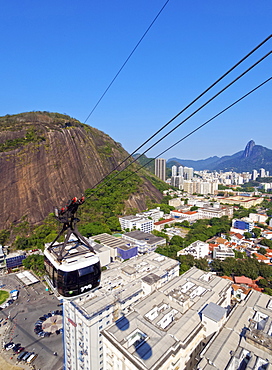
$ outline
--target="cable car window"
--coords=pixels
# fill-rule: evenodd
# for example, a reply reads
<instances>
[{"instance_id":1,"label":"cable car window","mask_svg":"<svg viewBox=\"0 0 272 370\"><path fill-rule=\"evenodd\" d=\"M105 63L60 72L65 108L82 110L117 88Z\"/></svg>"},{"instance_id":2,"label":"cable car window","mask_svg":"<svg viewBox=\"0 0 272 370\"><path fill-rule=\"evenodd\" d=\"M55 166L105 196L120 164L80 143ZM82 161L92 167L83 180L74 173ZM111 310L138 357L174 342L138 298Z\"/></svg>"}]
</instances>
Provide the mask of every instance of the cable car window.
<instances>
[{"instance_id":1,"label":"cable car window","mask_svg":"<svg viewBox=\"0 0 272 370\"><path fill-rule=\"evenodd\" d=\"M77 284L78 278L77 271L72 271L68 272L65 272L64 274L65 278L63 279L65 279L65 283L68 285L73 284Z\"/></svg>"},{"instance_id":2,"label":"cable car window","mask_svg":"<svg viewBox=\"0 0 272 370\"><path fill-rule=\"evenodd\" d=\"M94 265L90 265L92 266L88 266L84 268L79 269L78 271L79 277L89 274L94 273Z\"/></svg>"}]
</instances>

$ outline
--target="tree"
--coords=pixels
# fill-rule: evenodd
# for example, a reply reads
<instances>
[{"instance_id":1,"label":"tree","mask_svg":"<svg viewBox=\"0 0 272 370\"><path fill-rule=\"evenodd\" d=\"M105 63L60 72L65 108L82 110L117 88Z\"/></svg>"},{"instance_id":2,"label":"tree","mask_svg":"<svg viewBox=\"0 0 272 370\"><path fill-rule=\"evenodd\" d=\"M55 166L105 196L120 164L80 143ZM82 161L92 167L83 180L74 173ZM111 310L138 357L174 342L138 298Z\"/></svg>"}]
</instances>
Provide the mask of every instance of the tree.
<instances>
[{"instance_id":1,"label":"tree","mask_svg":"<svg viewBox=\"0 0 272 370\"><path fill-rule=\"evenodd\" d=\"M266 246L270 248L272 248L272 240L266 239L262 239L260 242L260 244Z\"/></svg>"},{"instance_id":2,"label":"tree","mask_svg":"<svg viewBox=\"0 0 272 370\"><path fill-rule=\"evenodd\" d=\"M260 254L265 255L266 255L267 251L264 247L260 247L258 251Z\"/></svg>"},{"instance_id":3,"label":"tree","mask_svg":"<svg viewBox=\"0 0 272 370\"><path fill-rule=\"evenodd\" d=\"M206 258L198 258L200 259L195 259L195 266L199 269L204 270L202 271L207 271L209 270L209 266L208 262Z\"/></svg>"},{"instance_id":4,"label":"tree","mask_svg":"<svg viewBox=\"0 0 272 370\"><path fill-rule=\"evenodd\" d=\"M195 206L192 206L190 209L190 211L193 211L198 210L199 207Z\"/></svg>"},{"instance_id":5,"label":"tree","mask_svg":"<svg viewBox=\"0 0 272 370\"><path fill-rule=\"evenodd\" d=\"M181 237L177 235L173 236L170 240L169 245L176 245L180 247L183 247L184 241L185 240Z\"/></svg>"},{"instance_id":6,"label":"tree","mask_svg":"<svg viewBox=\"0 0 272 370\"><path fill-rule=\"evenodd\" d=\"M103 233L109 233L110 235L111 231L110 228L105 224L104 224L97 222L92 222L94 223L89 223L81 226L79 227L79 231L81 232L83 236L89 237L95 235L97 235Z\"/></svg>"},{"instance_id":7,"label":"tree","mask_svg":"<svg viewBox=\"0 0 272 370\"><path fill-rule=\"evenodd\" d=\"M180 225L184 227L189 228L190 226L190 225L189 221L185 220L183 221L178 225Z\"/></svg>"},{"instance_id":8,"label":"tree","mask_svg":"<svg viewBox=\"0 0 272 370\"><path fill-rule=\"evenodd\" d=\"M44 256L35 254L36 255L31 255L25 258L22 262L23 266L27 269L33 270L33 271L39 275L40 275L44 274L45 270L44 265Z\"/></svg>"},{"instance_id":9,"label":"tree","mask_svg":"<svg viewBox=\"0 0 272 370\"><path fill-rule=\"evenodd\" d=\"M258 282L257 283L260 288L263 288L268 287L268 281L267 280L263 278L263 279L258 280Z\"/></svg>"},{"instance_id":10,"label":"tree","mask_svg":"<svg viewBox=\"0 0 272 370\"><path fill-rule=\"evenodd\" d=\"M248 239L252 238L252 234L249 232L245 232L244 235L246 239Z\"/></svg>"},{"instance_id":11,"label":"tree","mask_svg":"<svg viewBox=\"0 0 272 370\"><path fill-rule=\"evenodd\" d=\"M116 216L113 216L109 217L106 221L107 226L112 230L110 231L121 231L121 228L119 220Z\"/></svg>"},{"instance_id":12,"label":"tree","mask_svg":"<svg viewBox=\"0 0 272 370\"><path fill-rule=\"evenodd\" d=\"M252 231L257 239L258 238L259 238L261 234L261 229L257 228L253 228Z\"/></svg>"}]
</instances>

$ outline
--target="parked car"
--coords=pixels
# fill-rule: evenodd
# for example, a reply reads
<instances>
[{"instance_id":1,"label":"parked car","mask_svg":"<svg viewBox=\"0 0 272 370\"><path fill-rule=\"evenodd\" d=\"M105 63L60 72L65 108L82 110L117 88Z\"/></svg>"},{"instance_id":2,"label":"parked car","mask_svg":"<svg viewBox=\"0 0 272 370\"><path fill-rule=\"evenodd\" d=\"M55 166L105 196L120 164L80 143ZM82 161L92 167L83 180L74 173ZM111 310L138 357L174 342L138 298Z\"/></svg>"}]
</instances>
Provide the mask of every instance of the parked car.
<instances>
[{"instance_id":1,"label":"parked car","mask_svg":"<svg viewBox=\"0 0 272 370\"><path fill-rule=\"evenodd\" d=\"M29 352L26 351L21 352L17 357L17 360L20 361L21 361L24 356Z\"/></svg>"},{"instance_id":2,"label":"parked car","mask_svg":"<svg viewBox=\"0 0 272 370\"><path fill-rule=\"evenodd\" d=\"M5 343L4 346L5 349L9 346L15 342L7 342L9 343Z\"/></svg>"},{"instance_id":3,"label":"parked car","mask_svg":"<svg viewBox=\"0 0 272 370\"><path fill-rule=\"evenodd\" d=\"M14 348L15 347L15 343L11 343L13 344L10 344L4 349L9 350L10 350Z\"/></svg>"},{"instance_id":4,"label":"parked car","mask_svg":"<svg viewBox=\"0 0 272 370\"><path fill-rule=\"evenodd\" d=\"M16 352L17 353L22 353L20 352L24 351L25 347L19 347Z\"/></svg>"},{"instance_id":5,"label":"parked car","mask_svg":"<svg viewBox=\"0 0 272 370\"><path fill-rule=\"evenodd\" d=\"M16 343L18 344L14 344L16 345L12 348L15 353L17 350L21 345L21 343Z\"/></svg>"},{"instance_id":6,"label":"parked car","mask_svg":"<svg viewBox=\"0 0 272 370\"><path fill-rule=\"evenodd\" d=\"M31 363L37 358L38 354L33 353L27 360L27 363Z\"/></svg>"},{"instance_id":7,"label":"parked car","mask_svg":"<svg viewBox=\"0 0 272 370\"><path fill-rule=\"evenodd\" d=\"M26 355L22 357L22 360L25 361L34 353L32 352L28 352L25 354Z\"/></svg>"}]
</instances>

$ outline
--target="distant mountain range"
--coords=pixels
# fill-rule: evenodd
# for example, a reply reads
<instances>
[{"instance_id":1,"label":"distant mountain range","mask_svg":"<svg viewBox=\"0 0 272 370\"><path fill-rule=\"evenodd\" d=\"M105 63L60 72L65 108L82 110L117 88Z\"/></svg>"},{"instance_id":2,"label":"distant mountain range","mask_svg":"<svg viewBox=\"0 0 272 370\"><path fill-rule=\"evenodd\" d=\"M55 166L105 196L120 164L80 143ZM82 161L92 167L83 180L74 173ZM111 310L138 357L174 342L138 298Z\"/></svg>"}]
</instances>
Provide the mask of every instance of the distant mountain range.
<instances>
[{"instance_id":1,"label":"distant mountain range","mask_svg":"<svg viewBox=\"0 0 272 370\"><path fill-rule=\"evenodd\" d=\"M244 150L238 152L230 156L217 157L217 156L210 157L206 159L200 160L188 160L176 158L172 158L167 161L167 167L169 168L174 165L181 166L192 167L196 170L208 170L225 171L246 172L250 172L255 169L255 170L259 171L260 168L263 168L271 173L272 173L272 150L267 148L260 145L256 145L254 140L249 141Z\"/></svg>"}]
</instances>

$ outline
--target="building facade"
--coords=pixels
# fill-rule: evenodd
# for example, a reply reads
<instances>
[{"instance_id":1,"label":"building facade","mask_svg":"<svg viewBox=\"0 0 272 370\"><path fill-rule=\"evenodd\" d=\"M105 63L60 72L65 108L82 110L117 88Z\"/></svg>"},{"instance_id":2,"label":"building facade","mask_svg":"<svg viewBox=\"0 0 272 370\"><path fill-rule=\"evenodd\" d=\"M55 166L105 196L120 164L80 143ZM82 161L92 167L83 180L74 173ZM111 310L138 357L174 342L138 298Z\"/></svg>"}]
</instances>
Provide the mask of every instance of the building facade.
<instances>
[{"instance_id":1,"label":"building facade","mask_svg":"<svg viewBox=\"0 0 272 370\"><path fill-rule=\"evenodd\" d=\"M155 175L163 181L167 180L166 179L166 160L162 158L159 158L155 159Z\"/></svg>"},{"instance_id":2,"label":"building facade","mask_svg":"<svg viewBox=\"0 0 272 370\"><path fill-rule=\"evenodd\" d=\"M118 319L124 317L130 310L133 304L140 301L144 297L179 275L179 262L162 256L152 253L141 257L138 257L132 261L126 261L122 263L114 263L114 267L102 272L101 288L73 301L64 300L63 305L65 370L103 370L107 369L105 349L103 341L102 332L105 328L112 324L119 325Z\"/></svg>"}]
</instances>

